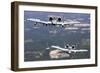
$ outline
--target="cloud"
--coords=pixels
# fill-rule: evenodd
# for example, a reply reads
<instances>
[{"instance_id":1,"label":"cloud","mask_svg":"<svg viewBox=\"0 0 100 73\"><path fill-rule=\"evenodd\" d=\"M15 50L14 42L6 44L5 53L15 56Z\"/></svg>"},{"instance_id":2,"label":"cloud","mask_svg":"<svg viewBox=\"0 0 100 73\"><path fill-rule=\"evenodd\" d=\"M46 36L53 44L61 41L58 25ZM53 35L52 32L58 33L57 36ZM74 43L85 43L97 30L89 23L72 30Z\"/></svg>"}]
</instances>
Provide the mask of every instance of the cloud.
<instances>
[{"instance_id":1,"label":"cloud","mask_svg":"<svg viewBox=\"0 0 100 73\"><path fill-rule=\"evenodd\" d=\"M66 27L65 30L78 30L80 28L74 27Z\"/></svg>"},{"instance_id":2,"label":"cloud","mask_svg":"<svg viewBox=\"0 0 100 73\"><path fill-rule=\"evenodd\" d=\"M90 28L84 28L80 29L84 31L85 30L90 30Z\"/></svg>"},{"instance_id":3,"label":"cloud","mask_svg":"<svg viewBox=\"0 0 100 73\"><path fill-rule=\"evenodd\" d=\"M74 24L75 27L89 27L91 25L89 24Z\"/></svg>"},{"instance_id":4,"label":"cloud","mask_svg":"<svg viewBox=\"0 0 100 73\"><path fill-rule=\"evenodd\" d=\"M49 33L53 34L57 34L59 32L56 30L52 30L54 31L49 31Z\"/></svg>"},{"instance_id":5,"label":"cloud","mask_svg":"<svg viewBox=\"0 0 100 73\"><path fill-rule=\"evenodd\" d=\"M33 42L33 40L32 39L28 39L23 41L26 43Z\"/></svg>"},{"instance_id":6,"label":"cloud","mask_svg":"<svg viewBox=\"0 0 100 73\"><path fill-rule=\"evenodd\" d=\"M41 27L32 27L35 29L39 29Z\"/></svg>"}]
</instances>

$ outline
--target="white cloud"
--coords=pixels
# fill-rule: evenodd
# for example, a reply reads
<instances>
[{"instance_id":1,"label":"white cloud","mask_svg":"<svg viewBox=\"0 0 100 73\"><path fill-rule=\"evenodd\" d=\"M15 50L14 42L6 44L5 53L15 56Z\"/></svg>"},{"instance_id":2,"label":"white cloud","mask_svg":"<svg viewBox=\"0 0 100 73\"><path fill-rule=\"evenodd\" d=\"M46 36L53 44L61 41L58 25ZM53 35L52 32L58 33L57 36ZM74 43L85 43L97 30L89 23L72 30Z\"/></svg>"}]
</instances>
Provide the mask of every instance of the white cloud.
<instances>
[{"instance_id":1,"label":"white cloud","mask_svg":"<svg viewBox=\"0 0 100 73\"><path fill-rule=\"evenodd\" d=\"M32 39L28 39L23 42L27 43L32 42L34 41Z\"/></svg>"},{"instance_id":2,"label":"white cloud","mask_svg":"<svg viewBox=\"0 0 100 73\"><path fill-rule=\"evenodd\" d=\"M91 25L89 24L74 24L75 27L89 27Z\"/></svg>"},{"instance_id":3,"label":"white cloud","mask_svg":"<svg viewBox=\"0 0 100 73\"><path fill-rule=\"evenodd\" d=\"M66 27L65 30L78 30L80 28L74 27Z\"/></svg>"},{"instance_id":4,"label":"white cloud","mask_svg":"<svg viewBox=\"0 0 100 73\"><path fill-rule=\"evenodd\" d=\"M90 30L90 28L83 28L80 30Z\"/></svg>"}]
</instances>

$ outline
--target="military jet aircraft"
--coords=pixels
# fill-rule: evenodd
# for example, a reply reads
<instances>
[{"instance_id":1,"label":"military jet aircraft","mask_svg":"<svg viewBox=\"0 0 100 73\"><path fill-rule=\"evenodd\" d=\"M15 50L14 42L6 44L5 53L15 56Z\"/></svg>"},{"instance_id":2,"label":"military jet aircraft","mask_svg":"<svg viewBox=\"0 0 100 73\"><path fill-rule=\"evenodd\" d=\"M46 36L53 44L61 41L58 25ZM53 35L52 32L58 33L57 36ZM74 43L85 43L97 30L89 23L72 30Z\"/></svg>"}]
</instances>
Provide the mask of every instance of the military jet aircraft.
<instances>
[{"instance_id":1,"label":"military jet aircraft","mask_svg":"<svg viewBox=\"0 0 100 73\"><path fill-rule=\"evenodd\" d=\"M83 52L87 52L89 50L83 49L77 49L76 50L75 45L70 46L68 43L64 48L63 48L59 46L52 45L52 46L45 49L52 49L53 48L57 49L70 53Z\"/></svg>"},{"instance_id":2,"label":"military jet aircraft","mask_svg":"<svg viewBox=\"0 0 100 73\"><path fill-rule=\"evenodd\" d=\"M35 22L34 26L35 25L39 25L37 24L40 23L47 26L49 25L60 26L65 27L69 26L73 26L73 24L80 24L80 22L75 20L62 20L64 19L58 16L49 16L48 18L50 19L48 21L44 21L40 19L31 18L27 19L27 20Z\"/></svg>"}]
</instances>

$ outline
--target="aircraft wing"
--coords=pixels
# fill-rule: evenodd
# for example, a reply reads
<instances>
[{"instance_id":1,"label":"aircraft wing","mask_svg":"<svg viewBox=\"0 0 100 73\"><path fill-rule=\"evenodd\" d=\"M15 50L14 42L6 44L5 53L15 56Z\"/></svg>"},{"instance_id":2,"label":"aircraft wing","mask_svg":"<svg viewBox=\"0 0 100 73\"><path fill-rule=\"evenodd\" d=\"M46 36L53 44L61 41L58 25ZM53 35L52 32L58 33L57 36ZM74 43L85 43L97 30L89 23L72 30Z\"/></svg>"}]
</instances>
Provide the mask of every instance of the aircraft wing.
<instances>
[{"instance_id":1,"label":"aircraft wing","mask_svg":"<svg viewBox=\"0 0 100 73\"><path fill-rule=\"evenodd\" d=\"M72 22L67 21L69 22L65 21L63 22L56 22L57 25L69 25L76 24L80 24L80 22L76 21L78 22L70 21Z\"/></svg>"},{"instance_id":2,"label":"aircraft wing","mask_svg":"<svg viewBox=\"0 0 100 73\"><path fill-rule=\"evenodd\" d=\"M50 47L54 48L64 51L70 51L68 49L62 48L58 46L52 46Z\"/></svg>"},{"instance_id":3,"label":"aircraft wing","mask_svg":"<svg viewBox=\"0 0 100 73\"><path fill-rule=\"evenodd\" d=\"M52 21L53 22L49 21L43 21L39 19L30 18L26 20L33 21L38 23L47 24L53 24L51 23L58 25L67 25L70 24L68 25L75 24L79 24L81 22L77 21L64 21L60 22Z\"/></svg>"},{"instance_id":4,"label":"aircraft wing","mask_svg":"<svg viewBox=\"0 0 100 73\"><path fill-rule=\"evenodd\" d=\"M54 46L54 45L50 47L55 48L63 51L70 52L68 51L73 52L87 52L88 50L83 49L79 50L69 49L71 50L63 48L62 48L58 46Z\"/></svg>"},{"instance_id":5,"label":"aircraft wing","mask_svg":"<svg viewBox=\"0 0 100 73\"><path fill-rule=\"evenodd\" d=\"M83 49L81 50L71 50L69 51L76 52L87 52L89 50L85 50Z\"/></svg>"},{"instance_id":6,"label":"aircraft wing","mask_svg":"<svg viewBox=\"0 0 100 73\"><path fill-rule=\"evenodd\" d=\"M27 20L39 23L48 24L52 23L48 21L47 22L45 21L41 21L40 19L36 19L31 18L27 19Z\"/></svg>"}]
</instances>

